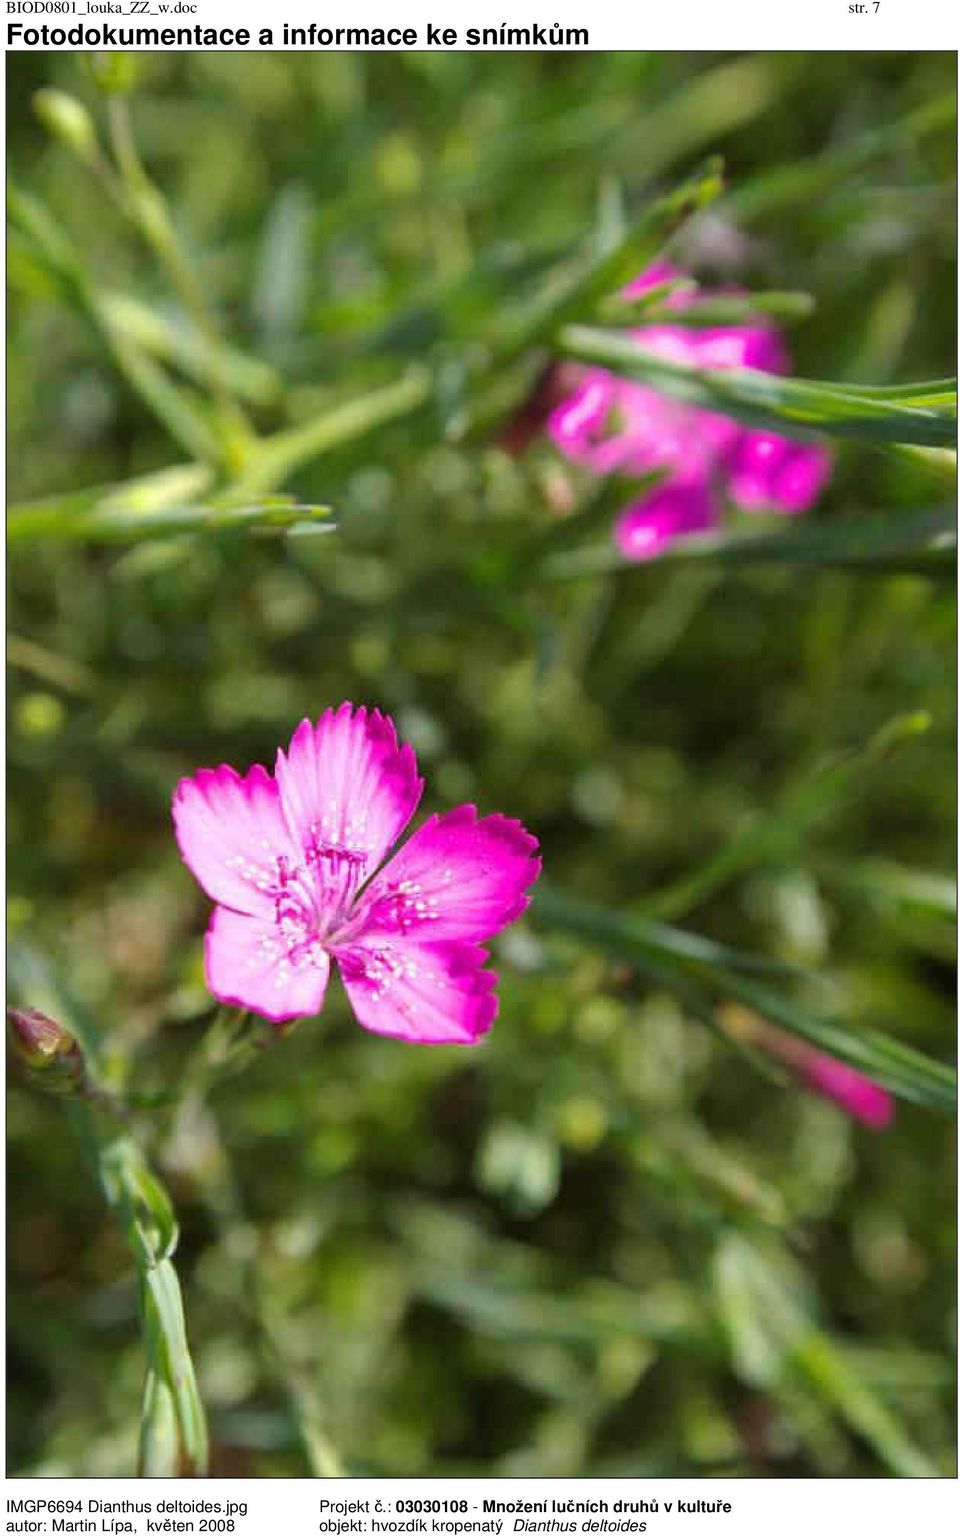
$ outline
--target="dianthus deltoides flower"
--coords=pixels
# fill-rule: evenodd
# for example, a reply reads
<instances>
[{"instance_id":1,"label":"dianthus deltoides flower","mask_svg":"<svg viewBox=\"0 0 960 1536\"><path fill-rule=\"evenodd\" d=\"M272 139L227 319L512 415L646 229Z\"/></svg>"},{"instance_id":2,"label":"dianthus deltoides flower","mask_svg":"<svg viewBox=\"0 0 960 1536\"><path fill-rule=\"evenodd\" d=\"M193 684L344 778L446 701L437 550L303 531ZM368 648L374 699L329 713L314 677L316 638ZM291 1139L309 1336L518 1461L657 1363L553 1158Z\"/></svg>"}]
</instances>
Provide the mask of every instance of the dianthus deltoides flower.
<instances>
[{"instance_id":1,"label":"dianthus deltoides flower","mask_svg":"<svg viewBox=\"0 0 960 1536\"><path fill-rule=\"evenodd\" d=\"M632 560L652 559L682 535L709 531L719 523L723 496L747 512L803 513L813 504L829 474L830 458L820 445L795 441L774 433L745 428L731 418L672 399L656 389L591 366L581 370L576 388L548 417L546 429L563 454L600 474L662 472L662 480L648 495L629 507L617 522L616 538L623 555ZM699 327L658 322L638 326L631 333L636 342L657 357L706 370L742 368L774 373L786 372L788 357L775 327L761 321L737 325ZM624 291L627 298L684 275L666 262L657 262L640 274ZM667 295L661 307L678 311L696 307L696 287Z\"/></svg>"},{"instance_id":2,"label":"dianthus deltoides flower","mask_svg":"<svg viewBox=\"0 0 960 1536\"><path fill-rule=\"evenodd\" d=\"M423 789L412 747L399 744L393 722L378 711L345 703L299 725L286 752L278 751L274 776L258 764L242 776L226 765L181 780L173 797L173 818L182 857L215 906L205 940L205 972L210 990L223 1002L247 1008L277 1023L317 1014L323 1003L332 959L336 962L358 1021L371 1031L421 1043L472 1043L490 1028L497 1011L496 973L484 968L488 955L479 945L521 915L540 868L536 841L519 822L497 814L481 818L472 804L429 818L384 865L383 861L413 816Z\"/></svg>"}]
</instances>

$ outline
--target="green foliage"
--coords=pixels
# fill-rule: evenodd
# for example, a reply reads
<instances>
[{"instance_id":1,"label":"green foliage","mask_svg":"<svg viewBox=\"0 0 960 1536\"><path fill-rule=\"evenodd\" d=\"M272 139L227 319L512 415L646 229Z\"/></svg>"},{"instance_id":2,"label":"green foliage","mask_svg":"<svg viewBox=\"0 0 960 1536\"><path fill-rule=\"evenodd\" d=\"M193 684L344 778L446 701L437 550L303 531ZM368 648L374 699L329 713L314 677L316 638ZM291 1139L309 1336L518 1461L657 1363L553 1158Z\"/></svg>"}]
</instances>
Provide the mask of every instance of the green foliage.
<instances>
[{"instance_id":1,"label":"green foliage","mask_svg":"<svg viewBox=\"0 0 960 1536\"><path fill-rule=\"evenodd\" d=\"M816 430L838 436L860 438L867 441L949 446L956 441L956 380L913 385L892 393L860 386L840 386L746 370L705 371L657 357L629 338L581 326L561 328L556 343L560 355L644 382L691 405L717 411L752 426L790 434Z\"/></svg>"},{"instance_id":2,"label":"green foliage","mask_svg":"<svg viewBox=\"0 0 960 1536\"><path fill-rule=\"evenodd\" d=\"M278 55L16 56L10 67L10 929L14 999L64 1021L81 1046L101 1098L67 1108L10 1079L10 1471L129 1475L202 1467L221 1475L577 1474L942 1475L952 1471L952 1156L954 699L953 494L954 86L949 55ZM202 764L268 762L299 719L347 698L381 706L418 750L431 811L466 801L523 818L543 842L546 876L528 918L495 944L502 1012L478 1050L417 1049L361 1032L335 985L322 1014L281 1038L213 1008L201 974L206 904L179 861L168 822L174 782ZM796 523L746 518L651 565L623 566L609 530L637 483L587 481L538 437L520 457L497 446L550 359L598 360L678 396L791 434L827 433L837 461L821 506ZM663 305L669 283L626 305L617 289L667 243L681 264L743 291L712 300L711 324L765 313L787 328L796 375L702 374L647 357L626 332ZM746 1018L851 1062L899 1095L896 1124L875 1137L808 1092L735 1024Z\"/></svg>"}]
</instances>

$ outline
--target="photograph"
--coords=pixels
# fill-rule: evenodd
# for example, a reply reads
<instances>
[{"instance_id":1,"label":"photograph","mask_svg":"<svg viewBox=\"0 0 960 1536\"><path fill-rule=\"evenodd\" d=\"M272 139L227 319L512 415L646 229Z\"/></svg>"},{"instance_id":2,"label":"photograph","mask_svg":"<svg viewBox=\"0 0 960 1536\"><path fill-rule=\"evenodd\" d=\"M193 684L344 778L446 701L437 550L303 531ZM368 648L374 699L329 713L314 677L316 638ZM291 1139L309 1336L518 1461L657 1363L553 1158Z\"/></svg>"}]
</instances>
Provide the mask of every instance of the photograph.
<instances>
[{"instance_id":1,"label":"photograph","mask_svg":"<svg viewBox=\"0 0 960 1536\"><path fill-rule=\"evenodd\" d=\"M956 1478L957 611L956 606L957 54L944 51L617 51L497 46L355 51L38 49L7 52L7 709L6 1477L116 1480L116 1498L142 1497L132 1479L482 1479L505 1501L513 1479L683 1479L716 1480Z\"/></svg>"}]
</instances>

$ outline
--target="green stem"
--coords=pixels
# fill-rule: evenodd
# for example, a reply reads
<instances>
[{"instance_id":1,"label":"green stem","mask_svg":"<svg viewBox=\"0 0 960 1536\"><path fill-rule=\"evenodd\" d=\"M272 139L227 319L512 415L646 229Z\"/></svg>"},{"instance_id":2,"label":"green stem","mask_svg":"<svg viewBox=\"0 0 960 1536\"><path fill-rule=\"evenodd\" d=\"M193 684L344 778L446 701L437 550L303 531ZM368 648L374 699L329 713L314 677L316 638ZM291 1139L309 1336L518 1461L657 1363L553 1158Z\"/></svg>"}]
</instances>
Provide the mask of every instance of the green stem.
<instances>
[{"instance_id":1,"label":"green stem","mask_svg":"<svg viewBox=\"0 0 960 1536\"><path fill-rule=\"evenodd\" d=\"M242 1033L246 1020L223 1010L215 1020L205 1043L188 1072L187 1087L178 1110L178 1121L182 1126L205 1110L204 1156L192 1170L199 1193L216 1230L219 1243L232 1258L237 1306L248 1316L265 1370L282 1384L311 1477L332 1478L345 1476L343 1465L325 1427L327 1415L305 1368L296 1360L288 1336L288 1322L262 1272L257 1243L244 1211L241 1195L211 1107L203 1101L224 1068L242 1069L251 1037Z\"/></svg>"},{"instance_id":2,"label":"green stem","mask_svg":"<svg viewBox=\"0 0 960 1536\"><path fill-rule=\"evenodd\" d=\"M278 433L259 443L251 450L246 469L233 481L232 492L238 496L257 495L277 487L303 465L319 455L356 439L379 427L417 411L429 400L433 389L433 378L426 369L415 368L395 382L335 407L310 421Z\"/></svg>"},{"instance_id":3,"label":"green stem","mask_svg":"<svg viewBox=\"0 0 960 1536\"><path fill-rule=\"evenodd\" d=\"M182 249L163 194L148 175L137 150L129 105L124 97L112 96L108 108L111 140L125 195L123 207L163 266L207 346L209 384L227 433L231 467L239 467L245 457L245 445L254 435L242 408L230 390L222 366L218 328L201 287Z\"/></svg>"},{"instance_id":4,"label":"green stem","mask_svg":"<svg viewBox=\"0 0 960 1536\"><path fill-rule=\"evenodd\" d=\"M288 1341L286 1319L264 1279L257 1255L257 1246L244 1211L241 1194L208 1099L211 1089L226 1077L241 1071L283 1032L250 1013L224 1007L218 1011L182 1075L183 1088L171 1137L176 1143L179 1131L204 1114L204 1157L191 1169L201 1196L217 1232L219 1242L234 1259L237 1303L250 1317L264 1366L283 1386L311 1475L318 1477L340 1477L345 1473L325 1427L325 1413L306 1372L294 1358Z\"/></svg>"},{"instance_id":5,"label":"green stem","mask_svg":"<svg viewBox=\"0 0 960 1536\"><path fill-rule=\"evenodd\" d=\"M92 1103L72 1105L74 1122L94 1166L108 1206L129 1246L138 1274L142 1326L147 1360L141 1415L139 1476L205 1476L208 1462L208 1439L205 1416L187 1338L181 1290L172 1258L178 1239L178 1226L168 1194L147 1164L137 1143Z\"/></svg>"}]
</instances>

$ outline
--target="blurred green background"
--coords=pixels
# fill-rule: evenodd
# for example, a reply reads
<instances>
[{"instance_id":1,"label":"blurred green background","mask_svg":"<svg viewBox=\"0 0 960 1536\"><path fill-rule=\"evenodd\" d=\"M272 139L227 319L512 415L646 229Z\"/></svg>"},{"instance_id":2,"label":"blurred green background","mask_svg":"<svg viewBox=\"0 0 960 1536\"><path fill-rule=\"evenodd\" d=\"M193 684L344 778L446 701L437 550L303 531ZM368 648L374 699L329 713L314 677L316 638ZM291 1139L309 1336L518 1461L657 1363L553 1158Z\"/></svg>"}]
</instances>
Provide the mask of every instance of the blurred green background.
<instances>
[{"instance_id":1,"label":"blurred green background","mask_svg":"<svg viewBox=\"0 0 960 1536\"><path fill-rule=\"evenodd\" d=\"M49 498L54 536L10 541L10 952L25 1001L56 994L100 1033L107 1069L142 1091L180 1080L211 1015L200 963L207 904L179 860L168 822L173 784L201 764L268 762L300 718L348 698L386 709L420 756L429 811L467 800L522 818L542 841L549 887L609 918L607 939L562 930L546 901L495 945L502 980L499 1024L479 1050L417 1049L363 1033L335 987L324 1010L231 1081L137 1117L136 1131L172 1192L183 1227L177 1263L220 1476L301 1476L335 1455L353 1473L867 1475L953 1472L955 1258L952 1120L904 1101L889 1132L873 1136L713 1030L669 965L658 975L618 948L615 920L646 911L778 965L767 985L852 1032L875 1027L944 1062L953 1054L954 603L950 588L916 576L696 560L547 581L528 551L566 533L557 508L592 494L542 439L510 458L488 430L465 431L470 365L561 259L610 219L631 218L711 152L724 156L726 192L680 232L676 253L706 277L812 294L816 308L787 338L801 377L883 385L944 376L955 369L955 56L827 53L749 55L141 55L127 61L135 141L228 346L213 370L170 274L101 184L34 116L33 92L54 85L86 103L106 143L103 91L80 56L8 54L10 172L34 212L10 234L9 498ZM133 1468L143 1359L130 1261L57 1106L10 1078L8 1473L121 1475ZM335 531L112 542L62 532L109 487L183 463L215 432L209 483L243 485L214 378L262 434L304 426L311 446L271 489L334 508ZM833 483L809 522L924 505L943 496L935 465L841 441ZM930 719L894 751L873 750L835 785L829 769L904 711ZM399 405L365 432L336 412L401 380Z\"/></svg>"}]
</instances>

